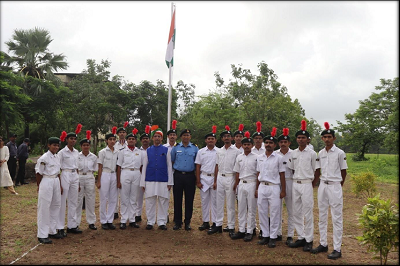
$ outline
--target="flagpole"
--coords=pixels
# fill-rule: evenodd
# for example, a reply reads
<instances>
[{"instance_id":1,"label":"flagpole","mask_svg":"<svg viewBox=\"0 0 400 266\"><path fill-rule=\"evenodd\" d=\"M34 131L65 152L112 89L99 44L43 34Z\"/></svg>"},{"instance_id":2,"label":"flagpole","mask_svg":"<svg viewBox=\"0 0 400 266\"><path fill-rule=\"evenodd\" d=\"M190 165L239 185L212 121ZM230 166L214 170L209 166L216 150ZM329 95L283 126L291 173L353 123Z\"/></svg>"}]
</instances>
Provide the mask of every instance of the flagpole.
<instances>
[{"instance_id":1,"label":"flagpole","mask_svg":"<svg viewBox=\"0 0 400 266\"><path fill-rule=\"evenodd\" d=\"M169 84L168 101L168 110L167 127L167 131L171 130L170 129L171 121L171 113L172 95L172 63L169 68ZM172 1L171 4L171 21L173 17L174 8L174 5Z\"/></svg>"}]
</instances>

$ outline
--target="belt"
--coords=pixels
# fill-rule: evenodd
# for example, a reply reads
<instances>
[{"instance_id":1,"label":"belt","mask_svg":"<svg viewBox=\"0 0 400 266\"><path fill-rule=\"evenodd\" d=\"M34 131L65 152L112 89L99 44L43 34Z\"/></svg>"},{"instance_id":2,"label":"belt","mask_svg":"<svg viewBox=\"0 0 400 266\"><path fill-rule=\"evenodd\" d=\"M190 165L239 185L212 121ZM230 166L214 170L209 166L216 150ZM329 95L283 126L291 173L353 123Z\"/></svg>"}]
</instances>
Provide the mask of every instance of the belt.
<instances>
[{"instance_id":1,"label":"belt","mask_svg":"<svg viewBox=\"0 0 400 266\"><path fill-rule=\"evenodd\" d=\"M209 173L201 172L201 175L210 176L214 176L214 173L210 174Z\"/></svg>"},{"instance_id":2,"label":"belt","mask_svg":"<svg viewBox=\"0 0 400 266\"><path fill-rule=\"evenodd\" d=\"M320 180L324 183L328 185L331 184L341 183L339 182L341 181L326 181Z\"/></svg>"},{"instance_id":3,"label":"belt","mask_svg":"<svg viewBox=\"0 0 400 266\"><path fill-rule=\"evenodd\" d=\"M186 172L180 171L175 169L175 172L182 174L193 174L194 171Z\"/></svg>"},{"instance_id":4,"label":"belt","mask_svg":"<svg viewBox=\"0 0 400 266\"><path fill-rule=\"evenodd\" d=\"M89 172L79 172L79 175L89 175L93 173L92 171L87 171Z\"/></svg>"},{"instance_id":5,"label":"belt","mask_svg":"<svg viewBox=\"0 0 400 266\"><path fill-rule=\"evenodd\" d=\"M261 184L270 186L275 185L281 185L279 184L275 184L270 182L262 181L259 183Z\"/></svg>"},{"instance_id":6,"label":"belt","mask_svg":"<svg viewBox=\"0 0 400 266\"><path fill-rule=\"evenodd\" d=\"M239 180L243 183L252 183L258 181L256 179L253 179L249 180Z\"/></svg>"},{"instance_id":7,"label":"belt","mask_svg":"<svg viewBox=\"0 0 400 266\"><path fill-rule=\"evenodd\" d=\"M134 171L138 171L141 169L139 168L124 168L121 170L127 170Z\"/></svg>"},{"instance_id":8,"label":"belt","mask_svg":"<svg viewBox=\"0 0 400 266\"><path fill-rule=\"evenodd\" d=\"M62 169L62 171L71 172L73 173L76 172L78 171L75 169Z\"/></svg>"},{"instance_id":9,"label":"belt","mask_svg":"<svg viewBox=\"0 0 400 266\"><path fill-rule=\"evenodd\" d=\"M312 180L308 179L301 180L295 179L293 179L294 182L299 184L312 183Z\"/></svg>"},{"instance_id":10,"label":"belt","mask_svg":"<svg viewBox=\"0 0 400 266\"><path fill-rule=\"evenodd\" d=\"M55 175L43 175L43 177L50 178L57 178L57 174Z\"/></svg>"},{"instance_id":11,"label":"belt","mask_svg":"<svg viewBox=\"0 0 400 266\"><path fill-rule=\"evenodd\" d=\"M110 173L114 173L116 172L109 169L103 169L103 172Z\"/></svg>"},{"instance_id":12,"label":"belt","mask_svg":"<svg viewBox=\"0 0 400 266\"><path fill-rule=\"evenodd\" d=\"M220 174L221 176L228 177L232 177L235 175L232 173L228 173L230 174L227 173L225 174Z\"/></svg>"}]
</instances>

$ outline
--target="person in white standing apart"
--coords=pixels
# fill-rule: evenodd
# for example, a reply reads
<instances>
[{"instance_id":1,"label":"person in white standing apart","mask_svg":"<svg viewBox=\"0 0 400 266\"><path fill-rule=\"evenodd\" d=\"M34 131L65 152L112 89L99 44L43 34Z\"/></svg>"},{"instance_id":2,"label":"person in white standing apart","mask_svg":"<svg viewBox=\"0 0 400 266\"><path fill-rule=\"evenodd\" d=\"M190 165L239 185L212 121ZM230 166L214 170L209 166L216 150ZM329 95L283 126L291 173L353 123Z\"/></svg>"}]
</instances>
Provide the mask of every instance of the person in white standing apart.
<instances>
[{"instance_id":1,"label":"person in white standing apart","mask_svg":"<svg viewBox=\"0 0 400 266\"><path fill-rule=\"evenodd\" d=\"M138 191L140 191L138 195L137 196L137 208L135 212L135 222L137 223L142 221L141 215L143 211L144 193L145 192L141 189ZM147 149L150 147L150 128L152 128L148 125L146 125L145 129L145 133L143 133L140 137L141 144L140 150L145 154Z\"/></svg>"},{"instance_id":2,"label":"person in white standing apart","mask_svg":"<svg viewBox=\"0 0 400 266\"><path fill-rule=\"evenodd\" d=\"M4 141L2 136L0 136L0 175L0 186L3 187L7 187L11 194L19 195L18 194L14 189L14 185L10 175L8 167L7 162L9 159L9 151L8 147L4 145Z\"/></svg>"},{"instance_id":3,"label":"person in white standing apart","mask_svg":"<svg viewBox=\"0 0 400 266\"><path fill-rule=\"evenodd\" d=\"M143 162L143 167L140 184L144 192L144 196L146 201L146 207L147 223L146 230L152 230L157 218L157 225L160 230L167 230L166 226L169 203L169 197L170 191L174 183L172 169L172 164L170 152L167 147L162 146L163 133L161 129L154 125L151 133L153 142L152 146L148 148L146 153L144 153Z\"/></svg>"},{"instance_id":4,"label":"person in white standing apart","mask_svg":"<svg viewBox=\"0 0 400 266\"><path fill-rule=\"evenodd\" d=\"M140 181L142 169L142 151L135 147L137 139L136 135L138 130L135 127L127 137L127 146L118 152L117 169L117 186L121 191L121 209L120 207L121 215L121 220L120 229L126 229L126 224L129 219L129 226L136 228L139 228L135 221L135 214L137 207L137 196L140 189Z\"/></svg>"},{"instance_id":5,"label":"person in white standing apart","mask_svg":"<svg viewBox=\"0 0 400 266\"><path fill-rule=\"evenodd\" d=\"M79 186L79 177L77 172L78 168L78 160L79 152L74 147L77 140L77 135L81 131L82 125L78 124L75 132L71 132L66 135L66 139L67 145L61 150L58 153L60 159L61 169L61 185L63 189L63 193L61 196L61 206L57 228L65 238L68 233L79 234L83 232L78 228L77 215L77 211L82 211L77 209ZM64 232L67 200L68 202L67 229L67 232ZM64 130L63 135L63 139L66 133Z\"/></svg>"},{"instance_id":6,"label":"person in white standing apart","mask_svg":"<svg viewBox=\"0 0 400 266\"><path fill-rule=\"evenodd\" d=\"M60 231L58 233L56 230L61 204L61 196L63 192L62 190L60 178L60 160L57 153L61 142L59 138L55 137L48 138L48 146L47 144L49 150L38 159L35 167L36 177L38 188L37 222L38 232L37 231L38 242L45 244L51 244L52 242L48 237L57 239L64 238Z\"/></svg>"},{"instance_id":7,"label":"person in white standing apart","mask_svg":"<svg viewBox=\"0 0 400 266\"><path fill-rule=\"evenodd\" d=\"M313 236L314 228L313 215L314 199L312 182L314 178L316 167L316 162L317 156L316 152L307 147L307 139L310 133L306 131L306 120L301 120L301 129L295 133L296 139L299 147L292 152L292 158L289 159L289 168L294 170L292 193L292 201L294 224L299 239L289 244L291 248L303 247L303 251L310 252L313 244Z\"/></svg>"},{"instance_id":8,"label":"person in white standing apart","mask_svg":"<svg viewBox=\"0 0 400 266\"><path fill-rule=\"evenodd\" d=\"M327 233L328 217L328 210L330 206L333 229L333 252L328 255L328 259L337 259L341 257L341 250L343 230L343 193L342 189L347 173L347 164L345 152L339 148L334 144L335 138L335 131L331 129L329 123L324 123L325 129L321 134L326 147L320 151L317 158L317 168L313 184L314 188L319 181L318 194L319 222L320 244L317 248L311 250L311 252L315 254L328 251Z\"/></svg>"},{"instance_id":9,"label":"person in white standing apart","mask_svg":"<svg viewBox=\"0 0 400 266\"><path fill-rule=\"evenodd\" d=\"M105 134L105 139L107 146L99 152L98 165L98 175L97 186L99 190L100 198L100 220L101 226L104 231L109 229L113 230L117 227L113 224L115 206L117 203L118 198L117 187L116 166L118 154L118 150L115 149L114 146L116 142L116 133L117 127L112 127L112 133Z\"/></svg>"},{"instance_id":10,"label":"person in white standing apart","mask_svg":"<svg viewBox=\"0 0 400 266\"><path fill-rule=\"evenodd\" d=\"M243 147L242 146L242 142L241 142L244 137L244 131L243 133L244 127L244 125L243 124L239 124L238 130L234 132L234 144L235 148L239 149L242 154L244 151Z\"/></svg>"},{"instance_id":11,"label":"person in white standing apart","mask_svg":"<svg viewBox=\"0 0 400 266\"><path fill-rule=\"evenodd\" d=\"M234 191L235 177L234 166L236 158L240 153L240 151L232 145L232 135L229 126L225 126L225 131L221 132L220 136L225 145L217 150L216 163L214 175L214 180L213 189L217 189L217 200L216 198L217 207L216 226L209 229L207 234L222 233L222 223L223 223L225 199L226 197L227 219L227 223L230 237L235 231L235 189Z\"/></svg>"},{"instance_id":12,"label":"person in white standing apart","mask_svg":"<svg viewBox=\"0 0 400 266\"><path fill-rule=\"evenodd\" d=\"M257 188L255 192L255 196L257 199L258 210L261 229L263 238L257 244L263 245L268 244L268 247L272 248L276 248L277 235L281 218L281 200L286 194L285 171L285 167L283 157L278 154L274 151L277 143L276 132L276 128L274 127L270 135L265 136L263 140L265 145L266 153L258 156L257 161L257 169L258 175ZM268 218L268 214L270 214L270 219Z\"/></svg>"},{"instance_id":13,"label":"person in white standing apart","mask_svg":"<svg viewBox=\"0 0 400 266\"><path fill-rule=\"evenodd\" d=\"M118 140L114 146L114 148L118 150L119 151L123 150L127 145L126 137L127 135L126 128L129 124L129 122L127 120L124 124L124 126L117 129ZM114 212L114 220L119 218L119 215L118 215L120 207L120 197L121 189L117 189L118 195L117 205L116 206Z\"/></svg>"},{"instance_id":14,"label":"person in white standing apart","mask_svg":"<svg viewBox=\"0 0 400 266\"><path fill-rule=\"evenodd\" d=\"M171 152L172 148L178 143L176 142L177 136L177 132L176 130L177 120L173 120L172 123L171 129L167 131L167 143L163 145L163 146L167 147L169 152ZM168 212L167 219L167 223L169 223L169 214ZM171 196L171 189L170 192L169 199ZM174 173L174 168L173 171Z\"/></svg>"},{"instance_id":15,"label":"person in white standing apart","mask_svg":"<svg viewBox=\"0 0 400 266\"><path fill-rule=\"evenodd\" d=\"M206 147L199 150L196 156L195 162L196 166L196 186L200 189L200 193L202 206L202 216L203 224L199 228L200 231L206 230L210 229L210 223L212 220L214 221L212 225L214 228L216 217L216 190L213 189L214 178L214 174L216 161L216 155L218 148L215 146L216 142L216 126L212 126L212 132L205 135L205 139ZM210 215L210 210L211 212L211 218Z\"/></svg>"},{"instance_id":16,"label":"person in white standing apart","mask_svg":"<svg viewBox=\"0 0 400 266\"><path fill-rule=\"evenodd\" d=\"M280 149L275 152L282 156L284 160L283 164L284 164L286 168L285 172L286 194L284 198L287 212L287 236L286 245L289 245L289 243L293 242L294 232L293 212L292 201L292 194L293 174L293 170L288 167L289 160L293 151L293 150L289 148L291 144L289 133L289 128L283 128L283 134L278 137L278 142ZM282 222L283 202L282 198L281 211L281 216L279 228L278 233L278 240L280 235L282 240Z\"/></svg>"},{"instance_id":17,"label":"person in white standing apart","mask_svg":"<svg viewBox=\"0 0 400 266\"><path fill-rule=\"evenodd\" d=\"M239 229L237 233L230 236L232 240L243 238L246 243L252 240L256 224L257 199L255 197L255 193L257 182L257 154L252 153L253 141L248 130L241 141L244 152L238 155L234 167L234 172L236 172L236 180L233 188L238 190L238 217ZM247 231L246 228L246 220L247 222Z\"/></svg>"},{"instance_id":18,"label":"person in white standing apart","mask_svg":"<svg viewBox=\"0 0 400 266\"><path fill-rule=\"evenodd\" d=\"M83 197L85 197L85 206L86 220L89 225L89 229L94 230L98 230L94 223L96 222L95 207L96 193L94 172L98 171L97 156L90 152L91 142L91 131L87 129L86 133L86 137L80 141L81 151L78 156L78 166L79 184L80 190L78 194L77 221L78 227L81 223L82 213Z\"/></svg>"}]
</instances>

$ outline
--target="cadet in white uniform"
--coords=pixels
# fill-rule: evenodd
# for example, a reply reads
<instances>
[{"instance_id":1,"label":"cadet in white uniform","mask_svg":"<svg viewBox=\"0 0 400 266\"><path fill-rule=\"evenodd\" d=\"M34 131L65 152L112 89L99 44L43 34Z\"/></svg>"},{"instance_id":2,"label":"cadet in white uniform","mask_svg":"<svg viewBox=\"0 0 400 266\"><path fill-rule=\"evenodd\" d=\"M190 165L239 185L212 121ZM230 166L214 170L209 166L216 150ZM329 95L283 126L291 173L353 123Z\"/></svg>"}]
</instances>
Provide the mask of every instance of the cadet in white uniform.
<instances>
[{"instance_id":1,"label":"cadet in white uniform","mask_svg":"<svg viewBox=\"0 0 400 266\"><path fill-rule=\"evenodd\" d=\"M48 238L64 238L61 234L56 231L57 223L61 205L61 193L62 193L59 173L60 171L60 161L57 153L59 149L60 139L55 137L48 138L48 146L49 150L38 159L35 168L38 190L37 225L38 229L37 236L40 243L49 244L53 242Z\"/></svg>"},{"instance_id":2,"label":"cadet in white uniform","mask_svg":"<svg viewBox=\"0 0 400 266\"><path fill-rule=\"evenodd\" d=\"M239 239L244 238L245 243L252 240L256 222L257 200L255 197L255 193L257 185L257 154L252 153L253 141L250 137L250 133L247 131L244 138L241 141L244 152L237 156L234 168L234 172L236 172L236 180L233 188L238 190L238 216L239 228L238 232L232 235L230 239ZM246 220L247 222L247 231L246 228Z\"/></svg>"},{"instance_id":3,"label":"cadet in white uniform","mask_svg":"<svg viewBox=\"0 0 400 266\"><path fill-rule=\"evenodd\" d=\"M126 128L128 126L129 122L127 120L124 124L124 126L117 129L118 141L115 143L114 148L120 151L126 147L127 146L126 135L127 135ZM121 189L117 189L118 193L118 198L116 207L114 211L114 219L118 219L119 215L118 214L120 207L120 199Z\"/></svg>"},{"instance_id":4,"label":"cadet in white uniform","mask_svg":"<svg viewBox=\"0 0 400 266\"><path fill-rule=\"evenodd\" d=\"M85 206L86 220L89 225L89 228L93 230L97 230L97 227L95 225L96 220L95 209L96 192L95 185L95 178L93 174L96 171L98 171L97 156L90 152L91 136L91 131L87 130L86 133L86 138L81 140L80 143L82 151L78 154L78 168L79 182L80 190L78 194L77 221L79 227L81 222L82 214L83 197L85 197Z\"/></svg>"},{"instance_id":5,"label":"cadet in white uniform","mask_svg":"<svg viewBox=\"0 0 400 266\"><path fill-rule=\"evenodd\" d=\"M303 247L303 251L309 252L312 248L313 242L313 232L314 228L313 217L313 212L314 202L312 181L313 181L316 168L316 153L307 146L307 139L310 133L306 131L306 121L302 120L301 124L302 124L301 130L296 132L295 136L299 147L292 152L292 157L289 161L289 168L294 170L292 193L293 204L292 206L294 211L293 214L295 228L299 239L289 244L291 248Z\"/></svg>"},{"instance_id":6,"label":"cadet in white uniform","mask_svg":"<svg viewBox=\"0 0 400 266\"><path fill-rule=\"evenodd\" d=\"M215 145L216 141L216 126L212 126L212 132L205 135L205 141L207 146L199 150L196 156L195 162L196 166L196 184L200 191L201 200L202 206L202 216L203 224L199 228L200 231L202 231L210 228L210 223L212 219L214 221L213 226L215 226L216 214L217 210L216 201L216 191L213 187L214 181L214 176L216 160L216 154L218 149ZM211 219L210 216L210 210L211 212Z\"/></svg>"},{"instance_id":7,"label":"cadet in white uniform","mask_svg":"<svg viewBox=\"0 0 400 266\"><path fill-rule=\"evenodd\" d=\"M128 145L118 153L117 168L117 186L121 191L121 220L120 229L126 229L126 223L129 219L130 227L139 228L135 221L135 212L137 209L137 197L140 192L140 181L142 168L143 154L141 150L135 147L137 136L136 138L137 129L135 128L131 134L127 135L127 141Z\"/></svg>"},{"instance_id":8,"label":"cadet in white uniform","mask_svg":"<svg viewBox=\"0 0 400 266\"><path fill-rule=\"evenodd\" d=\"M142 144L140 148L140 149L143 153L143 156L145 156L146 152L150 145L150 128L151 128L148 124L145 128L145 133L144 133L140 136L140 140ZM135 212L135 222L137 223L141 221L142 221L141 214L142 216L143 208L144 196L144 192L141 188L140 191L138 195L137 196L137 208Z\"/></svg>"},{"instance_id":9,"label":"cadet in white uniform","mask_svg":"<svg viewBox=\"0 0 400 266\"><path fill-rule=\"evenodd\" d=\"M335 139L336 139L334 130L329 128L330 126L328 122L324 122L325 129L321 134L326 147L320 151L317 158L317 169L313 185L314 186L320 181L318 192L319 224L320 240L320 246L310 251L315 254L322 252L328 252L328 246L327 238L328 210L330 206L331 211L333 230L333 252L328 255L328 259L336 259L341 257L341 249L343 230L343 193L342 189L347 173L347 164L345 152L339 148L334 143Z\"/></svg>"},{"instance_id":10,"label":"cadet in white uniform","mask_svg":"<svg viewBox=\"0 0 400 266\"><path fill-rule=\"evenodd\" d=\"M237 131L235 131L233 136L234 138L234 144L235 148L237 148L242 154L244 151L244 150L242 146L242 142L241 142L244 137L244 131L243 133L244 125L242 124L240 124Z\"/></svg>"},{"instance_id":11,"label":"cadet in white uniform","mask_svg":"<svg viewBox=\"0 0 400 266\"><path fill-rule=\"evenodd\" d=\"M112 133L106 134L105 139L107 144L106 148L102 149L99 153L98 164L98 177L97 186L100 191L100 220L103 230L107 230L109 229L114 230L115 226L113 225L115 205L117 204L118 195L117 192L117 186L116 167L118 152L114 147L116 140L116 127L113 126Z\"/></svg>"}]
</instances>

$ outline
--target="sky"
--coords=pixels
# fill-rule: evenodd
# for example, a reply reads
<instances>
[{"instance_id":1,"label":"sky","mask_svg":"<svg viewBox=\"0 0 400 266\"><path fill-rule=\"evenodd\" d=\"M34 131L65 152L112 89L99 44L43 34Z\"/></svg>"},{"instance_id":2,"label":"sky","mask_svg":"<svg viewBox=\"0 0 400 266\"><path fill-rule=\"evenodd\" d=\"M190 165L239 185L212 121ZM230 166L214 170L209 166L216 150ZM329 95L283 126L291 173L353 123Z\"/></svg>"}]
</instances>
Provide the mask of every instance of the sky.
<instances>
[{"instance_id":1,"label":"sky","mask_svg":"<svg viewBox=\"0 0 400 266\"><path fill-rule=\"evenodd\" d=\"M346 122L344 114L356 112L360 101L368 98L380 84L380 79L392 79L399 76L399 1L253 1L176 1L176 41L174 55L173 86L179 80L196 86L196 96L208 94L216 89L214 73L218 71L227 83L231 78L231 64L240 65L258 76L257 64L263 61L272 69L293 100L298 99L308 119L313 118L323 127L325 121L337 127L337 121ZM171 17L171 2L163 1L1 1L1 51L9 52L4 42L10 40L15 29L31 29L38 27L48 30L53 40L49 47L50 52L67 55L68 69L58 73L81 73L86 67L86 59L94 59L98 63L106 59L111 61L110 76L121 75L125 81L137 84L146 79L154 84L159 80L169 83L169 73L165 60Z\"/></svg>"}]
</instances>

